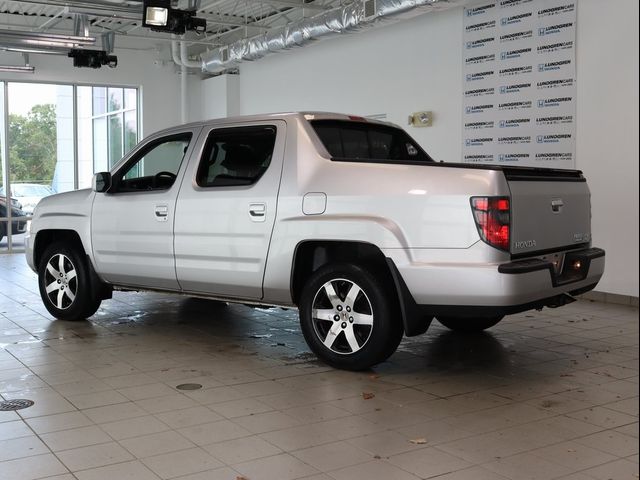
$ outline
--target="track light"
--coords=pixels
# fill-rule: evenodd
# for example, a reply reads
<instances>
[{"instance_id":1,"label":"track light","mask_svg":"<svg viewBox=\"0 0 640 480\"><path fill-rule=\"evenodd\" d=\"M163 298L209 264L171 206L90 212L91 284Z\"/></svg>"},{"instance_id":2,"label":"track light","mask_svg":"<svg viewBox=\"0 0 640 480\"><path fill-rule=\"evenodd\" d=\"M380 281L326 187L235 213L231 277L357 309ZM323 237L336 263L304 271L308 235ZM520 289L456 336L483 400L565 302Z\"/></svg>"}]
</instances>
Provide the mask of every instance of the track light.
<instances>
[{"instance_id":1,"label":"track light","mask_svg":"<svg viewBox=\"0 0 640 480\"><path fill-rule=\"evenodd\" d=\"M170 0L144 0L143 5L143 26L155 31L162 32L166 32L178 35L182 35L188 31L194 31L200 34L205 32L206 28L206 20L204 19L195 17L195 11L172 9Z\"/></svg>"},{"instance_id":2,"label":"track light","mask_svg":"<svg viewBox=\"0 0 640 480\"><path fill-rule=\"evenodd\" d=\"M35 69L33 66L27 66L29 65L21 66L17 66L3 65L1 66L0 67L0 72L19 73L34 73Z\"/></svg>"},{"instance_id":3,"label":"track light","mask_svg":"<svg viewBox=\"0 0 640 480\"><path fill-rule=\"evenodd\" d=\"M68 53L68 57L73 58L73 67L84 67L97 69L104 65L114 69L117 65L117 57L113 55L109 55L106 51L102 50L73 49Z\"/></svg>"}]
</instances>

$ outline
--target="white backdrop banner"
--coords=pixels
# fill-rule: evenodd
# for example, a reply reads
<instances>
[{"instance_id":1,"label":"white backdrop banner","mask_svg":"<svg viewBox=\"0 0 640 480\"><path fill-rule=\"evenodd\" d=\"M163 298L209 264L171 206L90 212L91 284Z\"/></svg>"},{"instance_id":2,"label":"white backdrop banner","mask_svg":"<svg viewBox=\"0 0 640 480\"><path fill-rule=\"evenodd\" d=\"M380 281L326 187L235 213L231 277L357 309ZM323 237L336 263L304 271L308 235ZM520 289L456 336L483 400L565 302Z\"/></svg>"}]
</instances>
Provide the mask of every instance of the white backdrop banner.
<instances>
[{"instance_id":1,"label":"white backdrop banner","mask_svg":"<svg viewBox=\"0 0 640 480\"><path fill-rule=\"evenodd\" d=\"M506 164L541 167L574 168L576 91L575 56L576 0L501 0L473 5L464 9L463 58L463 162Z\"/></svg>"}]
</instances>

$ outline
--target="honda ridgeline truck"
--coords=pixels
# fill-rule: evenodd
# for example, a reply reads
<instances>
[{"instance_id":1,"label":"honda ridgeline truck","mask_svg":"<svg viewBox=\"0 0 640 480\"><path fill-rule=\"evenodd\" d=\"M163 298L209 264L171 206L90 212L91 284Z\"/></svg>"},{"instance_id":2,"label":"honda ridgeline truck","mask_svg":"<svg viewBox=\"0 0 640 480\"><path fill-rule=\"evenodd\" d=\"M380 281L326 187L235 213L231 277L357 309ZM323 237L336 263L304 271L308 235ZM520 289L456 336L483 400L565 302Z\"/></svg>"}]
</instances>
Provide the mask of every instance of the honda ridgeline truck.
<instances>
[{"instance_id":1,"label":"honda ridgeline truck","mask_svg":"<svg viewBox=\"0 0 640 480\"><path fill-rule=\"evenodd\" d=\"M452 330L477 331L496 325L505 315L532 309L560 306L596 286L604 271L604 251L591 246L590 192L581 171L569 170L435 162L405 131L391 124L347 115L323 113L287 113L233 118L187 124L156 133L143 140L109 172L95 174L93 188L49 196L38 203L26 242L26 260L38 274L40 293L48 311L57 319L80 320L92 316L115 289L164 291L237 303L298 308L302 331L310 348L326 363L344 369L363 370L390 357L403 337L424 334L433 318Z\"/></svg>"}]
</instances>

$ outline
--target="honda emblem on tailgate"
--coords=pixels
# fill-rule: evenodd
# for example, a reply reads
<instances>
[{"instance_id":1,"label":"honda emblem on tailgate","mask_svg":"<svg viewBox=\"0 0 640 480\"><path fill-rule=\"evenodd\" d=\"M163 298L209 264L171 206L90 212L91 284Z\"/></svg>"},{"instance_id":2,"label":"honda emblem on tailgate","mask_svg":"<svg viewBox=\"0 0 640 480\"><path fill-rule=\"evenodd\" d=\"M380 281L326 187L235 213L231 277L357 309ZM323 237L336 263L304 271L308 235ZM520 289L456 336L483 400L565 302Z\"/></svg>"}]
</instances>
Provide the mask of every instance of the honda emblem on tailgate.
<instances>
[{"instance_id":1,"label":"honda emblem on tailgate","mask_svg":"<svg viewBox=\"0 0 640 480\"><path fill-rule=\"evenodd\" d=\"M560 213L561 210L564 205L563 200L558 198L559 199L552 199L551 204L551 208L554 213Z\"/></svg>"}]
</instances>

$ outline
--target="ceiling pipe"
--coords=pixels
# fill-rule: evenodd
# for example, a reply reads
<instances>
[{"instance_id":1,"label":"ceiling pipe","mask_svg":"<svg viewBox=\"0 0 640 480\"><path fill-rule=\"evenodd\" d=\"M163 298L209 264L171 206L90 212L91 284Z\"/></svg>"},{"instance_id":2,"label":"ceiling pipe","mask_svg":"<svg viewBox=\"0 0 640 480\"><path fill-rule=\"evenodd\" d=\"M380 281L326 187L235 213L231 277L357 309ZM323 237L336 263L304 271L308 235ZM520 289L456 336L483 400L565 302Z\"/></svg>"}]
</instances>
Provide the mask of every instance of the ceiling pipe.
<instances>
[{"instance_id":1,"label":"ceiling pipe","mask_svg":"<svg viewBox=\"0 0 640 480\"><path fill-rule=\"evenodd\" d=\"M187 42L181 40L180 45L180 60L182 65L188 68L202 68L202 61L194 61L189 59L187 46Z\"/></svg>"},{"instance_id":2,"label":"ceiling pipe","mask_svg":"<svg viewBox=\"0 0 640 480\"><path fill-rule=\"evenodd\" d=\"M299 20L284 26L250 38L239 40L231 44L202 53L202 71L217 73L236 66L243 61L257 60L269 54L309 43L310 41L328 37L334 34L348 33L372 25L379 24L381 19L388 20L392 17L399 19L417 15L436 8L438 3L441 9L465 4L469 0L357 0L346 6L332 9L315 16Z\"/></svg>"}]
</instances>

